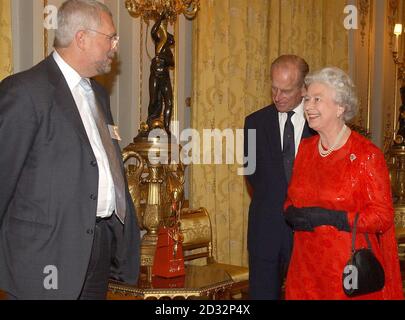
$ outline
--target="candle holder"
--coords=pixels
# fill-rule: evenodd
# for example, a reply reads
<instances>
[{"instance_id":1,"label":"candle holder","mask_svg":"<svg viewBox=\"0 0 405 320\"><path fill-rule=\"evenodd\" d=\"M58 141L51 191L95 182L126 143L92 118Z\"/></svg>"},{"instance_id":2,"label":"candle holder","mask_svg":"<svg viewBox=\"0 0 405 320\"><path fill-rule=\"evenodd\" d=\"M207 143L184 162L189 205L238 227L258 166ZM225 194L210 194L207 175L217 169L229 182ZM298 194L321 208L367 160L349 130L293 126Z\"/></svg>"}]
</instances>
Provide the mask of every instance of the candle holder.
<instances>
[{"instance_id":1,"label":"candle holder","mask_svg":"<svg viewBox=\"0 0 405 320\"><path fill-rule=\"evenodd\" d=\"M141 229L146 231L142 238L141 245L141 267L146 270L148 282L152 282L152 268L154 261L158 235L158 228L165 222L172 211L173 205L180 211L184 202L184 167L174 156L182 151L175 136L170 133L171 116L173 108L173 94L169 70L175 68L175 59L171 49L174 45L174 36L168 32L167 25L176 21L178 15L184 14L186 18L191 19L195 17L199 8L199 0L126 0L125 5L131 16L136 18L140 17L145 21L151 20L155 21L150 34L155 44L155 56L151 62L151 70L149 82L149 95L148 120L141 123L138 136L123 151L123 155L128 181L129 190L136 209L138 222ZM150 134L155 130L156 136ZM137 165L130 164L130 160Z\"/></svg>"},{"instance_id":2,"label":"candle holder","mask_svg":"<svg viewBox=\"0 0 405 320\"><path fill-rule=\"evenodd\" d=\"M405 70L404 57L400 58L400 48L402 48L399 39L403 31L402 24L395 24L394 31L395 41L393 51L392 49L393 60L395 64L395 85L394 120L393 137L388 156L388 162L394 206L395 216L395 222L397 237L401 237L405 229L405 85L400 88L402 104L397 113L397 102L398 83L405 84Z\"/></svg>"},{"instance_id":3,"label":"candle holder","mask_svg":"<svg viewBox=\"0 0 405 320\"><path fill-rule=\"evenodd\" d=\"M199 8L199 0L126 0L125 5L130 14L134 17L140 17L146 20L156 20L161 14L165 12L167 16L168 21L172 23L176 21L178 15L183 14L189 19L193 19L196 15Z\"/></svg>"},{"instance_id":4,"label":"candle holder","mask_svg":"<svg viewBox=\"0 0 405 320\"><path fill-rule=\"evenodd\" d=\"M403 27L402 24L395 24L394 31L395 39L394 48L392 52L393 55L393 59L395 64L398 69L397 70L398 73L396 78L402 82L405 82L405 68L404 57L400 58L399 51L400 51L399 38L403 31Z\"/></svg>"}]
</instances>

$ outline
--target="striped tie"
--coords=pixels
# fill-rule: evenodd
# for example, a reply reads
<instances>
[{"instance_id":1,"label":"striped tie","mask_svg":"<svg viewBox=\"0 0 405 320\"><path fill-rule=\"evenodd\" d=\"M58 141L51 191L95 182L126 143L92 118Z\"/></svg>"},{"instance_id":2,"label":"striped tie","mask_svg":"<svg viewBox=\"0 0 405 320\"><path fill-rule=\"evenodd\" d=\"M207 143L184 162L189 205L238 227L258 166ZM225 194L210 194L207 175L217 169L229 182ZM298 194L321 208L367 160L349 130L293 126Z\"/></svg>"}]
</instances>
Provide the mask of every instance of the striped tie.
<instances>
[{"instance_id":1,"label":"striped tie","mask_svg":"<svg viewBox=\"0 0 405 320\"><path fill-rule=\"evenodd\" d=\"M291 178L292 171L295 157L295 150L294 131L294 127L291 118L294 114L294 111L289 111L288 114L287 120L285 124L283 136L283 153L282 151L286 178L288 183Z\"/></svg>"}]
</instances>

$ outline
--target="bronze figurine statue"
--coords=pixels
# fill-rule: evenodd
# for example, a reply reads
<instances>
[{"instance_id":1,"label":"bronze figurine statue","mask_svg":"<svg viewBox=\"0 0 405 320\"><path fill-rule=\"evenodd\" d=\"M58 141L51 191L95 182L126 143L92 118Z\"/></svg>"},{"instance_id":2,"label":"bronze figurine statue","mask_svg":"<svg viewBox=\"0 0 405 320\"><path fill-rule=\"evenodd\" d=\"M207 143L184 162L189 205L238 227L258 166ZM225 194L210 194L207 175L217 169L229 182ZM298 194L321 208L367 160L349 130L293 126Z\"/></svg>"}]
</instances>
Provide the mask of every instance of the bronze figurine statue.
<instances>
[{"instance_id":1,"label":"bronze figurine statue","mask_svg":"<svg viewBox=\"0 0 405 320\"><path fill-rule=\"evenodd\" d=\"M164 128L169 135L170 131L170 124L173 107L173 95L170 77L170 68L174 68L175 65L174 58L171 48L175 43L173 35L167 32L166 28L162 24L166 17L165 13L162 13L157 20L150 32L155 43L156 56L152 59L150 71L149 86L150 100L148 108L148 118L147 123L150 130L159 127L160 118L163 110L163 124Z\"/></svg>"}]
</instances>

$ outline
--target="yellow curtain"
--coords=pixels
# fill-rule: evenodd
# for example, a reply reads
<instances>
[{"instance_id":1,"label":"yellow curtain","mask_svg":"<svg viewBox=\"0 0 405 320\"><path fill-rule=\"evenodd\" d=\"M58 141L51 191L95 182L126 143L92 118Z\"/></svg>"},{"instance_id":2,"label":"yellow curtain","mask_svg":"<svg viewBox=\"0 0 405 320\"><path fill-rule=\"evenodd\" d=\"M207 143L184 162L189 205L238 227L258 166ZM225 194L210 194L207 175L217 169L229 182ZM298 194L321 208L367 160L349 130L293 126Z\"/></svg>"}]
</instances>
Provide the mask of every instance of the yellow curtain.
<instances>
[{"instance_id":1,"label":"yellow curtain","mask_svg":"<svg viewBox=\"0 0 405 320\"><path fill-rule=\"evenodd\" d=\"M11 0L0 0L0 81L12 73L12 46L11 23Z\"/></svg>"},{"instance_id":2,"label":"yellow curtain","mask_svg":"<svg viewBox=\"0 0 405 320\"><path fill-rule=\"evenodd\" d=\"M332 1L327 0L203 0L194 27L192 127L203 136L203 129L232 129L235 133L237 129L242 129L246 115L271 103L269 71L271 62L280 54L289 53L298 54L306 59L312 70L328 65L335 65L347 70L348 66L348 47L347 32L343 26L345 0ZM192 165L190 201L192 207L206 207L210 213L213 229L214 254L218 261L239 265L247 265L247 246L246 242L249 198L242 175L237 175L237 169L241 167L235 159L235 164L223 165L210 164ZM270 244L262 244L264 248Z\"/></svg>"}]
</instances>

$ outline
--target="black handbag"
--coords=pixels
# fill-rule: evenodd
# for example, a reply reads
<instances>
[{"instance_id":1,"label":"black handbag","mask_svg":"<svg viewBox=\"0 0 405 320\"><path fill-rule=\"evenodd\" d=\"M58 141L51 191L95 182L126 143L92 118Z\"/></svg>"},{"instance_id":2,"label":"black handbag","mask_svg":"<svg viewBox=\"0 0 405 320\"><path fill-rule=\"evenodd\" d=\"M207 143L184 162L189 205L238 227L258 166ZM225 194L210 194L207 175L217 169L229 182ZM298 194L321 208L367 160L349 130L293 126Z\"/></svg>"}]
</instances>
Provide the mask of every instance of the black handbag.
<instances>
[{"instance_id":1,"label":"black handbag","mask_svg":"<svg viewBox=\"0 0 405 320\"><path fill-rule=\"evenodd\" d=\"M357 226L358 214L356 214L352 234L352 240L351 257L345 267L343 274L343 290L347 296L352 297L379 291L384 287L385 281L385 277L384 270L377 258L375 256L372 250L370 241L367 232L365 236L368 248L355 249L356 228Z\"/></svg>"}]
</instances>

